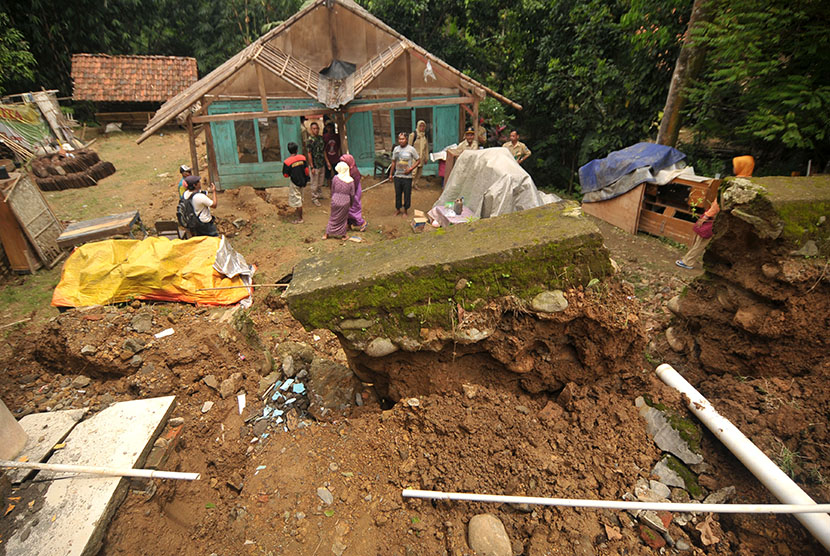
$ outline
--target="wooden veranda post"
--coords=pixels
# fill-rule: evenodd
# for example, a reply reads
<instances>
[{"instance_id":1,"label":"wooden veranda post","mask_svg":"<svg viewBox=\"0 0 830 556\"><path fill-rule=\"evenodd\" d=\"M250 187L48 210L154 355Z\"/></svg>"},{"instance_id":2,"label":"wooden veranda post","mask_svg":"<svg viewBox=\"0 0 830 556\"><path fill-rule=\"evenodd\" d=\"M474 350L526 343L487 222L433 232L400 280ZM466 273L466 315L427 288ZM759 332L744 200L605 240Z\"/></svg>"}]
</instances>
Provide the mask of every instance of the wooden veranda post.
<instances>
[{"instance_id":1,"label":"wooden veranda post","mask_svg":"<svg viewBox=\"0 0 830 556\"><path fill-rule=\"evenodd\" d=\"M188 114L186 120L188 135L191 159L191 166L194 175L198 175L199 171L198 158L196 148L192 112L188 111Z\"/></svg>"},{"instance_id":2,"label":"wooden veranda post","mask_svg":"<svg viewBox=\"0 0 830 556\"><path fill-rule=\"evenodd\" d=\"M407 102L412 100L412 81L411 60L411 56L409 50L406 50L405 54L406 76L406 98Z\"/></svg>"},{"instance_id":3,"label":"wooden veranda post","mask_svg":"<svg viewBox=\"0 0 830 556\"><path fill-rule=\"evenodd\" d=\"M348 144L346 122L345 117L343 112L334 112L334 119L340 136L341 144L341 153L349 153Z\"/></svg>"}]
</instances>

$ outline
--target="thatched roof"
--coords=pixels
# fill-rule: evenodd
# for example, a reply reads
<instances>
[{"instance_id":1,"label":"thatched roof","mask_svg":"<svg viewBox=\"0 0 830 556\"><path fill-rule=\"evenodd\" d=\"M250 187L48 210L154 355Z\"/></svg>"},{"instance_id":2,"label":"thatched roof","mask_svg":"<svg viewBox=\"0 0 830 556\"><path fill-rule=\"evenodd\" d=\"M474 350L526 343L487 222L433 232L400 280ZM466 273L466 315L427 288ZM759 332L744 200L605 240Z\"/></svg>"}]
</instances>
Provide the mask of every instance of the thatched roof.
<instances>
[{"instance_id":1,"label":"thatched roof","mask_svg":"<svg viewBox=\"0 0 830 556\"><path fill-rule=\"evenodd\" d=\"M399 98L406 95L406 74L410 74L410 93L416 97L444 96L458 94L482 98L489 95L517 109L521 106L481 84L428 52L394 30L351 0L316 0L242 50L203 78L166 102L147 125L138 142L145 139L179 114L197 104L205 97L207 101L222 99L297 98L299 94L312 98L330 109L338 109L359 96L366 98ZM319 73L336 60L355 65L355 71L343 79L333 79Z\"/></svg>"}]
</instances>

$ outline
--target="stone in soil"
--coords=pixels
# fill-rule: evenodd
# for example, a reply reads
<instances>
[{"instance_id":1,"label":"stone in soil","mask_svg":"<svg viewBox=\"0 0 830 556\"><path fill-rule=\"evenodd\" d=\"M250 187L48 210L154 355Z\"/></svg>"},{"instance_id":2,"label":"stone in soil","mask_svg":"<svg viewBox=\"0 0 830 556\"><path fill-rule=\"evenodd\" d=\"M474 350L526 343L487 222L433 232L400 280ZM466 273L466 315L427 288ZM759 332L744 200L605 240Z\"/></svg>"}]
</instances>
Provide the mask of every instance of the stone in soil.
<instances>
[{"instance_id":1,"label":"stone in soil","mask_svg":"<svg viewBox=\"0 0 830 556\"><path fill-rule=\"evenodd\" d=\"M652 472L662 483L670 487L674 487L685 488L685 483L679 474L668 467L666 458L664 458L655 465Z\"/></svg>"},{"instance_id":2,"label":"stone in soil","mask_svg":"<svg viewBox=\"0 0 830 556\"><path fill-rule=\"evenodd\" d=\"M242 373L237 372L232 374L230 377L222 381L219 388L220 396L224 399L236 394L242 381Z\"/></svg>"},{"instance_id":3,"label":"stone in soil","mask_svg":"<svg viewBox=\"0 0 830 556\"><path fill-rule=\"evenodd\" d=\"M331 505L334 501L332 493L328 489L324 487L318 487L317 490L317 495L320 499L325 505Z\"/></svg>"},{"instance_id":4,"label":"stone in soil","mask_svg":"<svg viewBox=\"0 0 830 556\"><path fill-rule=\"evenodd\" d=\"M475 551L478 556L513 556L513 552L511 542L503 524L495 515L489 514L479 514L471 518L468 525L468 542L471 549Z\"/></svg>"},{"instance_id":5,"label":"stone in soil","mask_svg":"<svg viewBox=\"0 0 830 556\"><path fill-rule=\"evenodd\" d=\"M71 385L74 388L85 388L90 384L91 380L89 377L83 375L79 375L72 380Z\"/></svg>"},{"instance_id":6,"label":"stone in soil","mask_svg":"<svg viewBox=\"0 0 830 556\"><path fill-rule=\"evenodd\" d=\"M81 354L84 355L93 355L97 352L97 348L91 345L84 345L81 350Z\"/></svg>"},{"instance_id":7,"label":"stone in soil","mask_svg":"<svg viewBox=\"0 0 830 556\"><path fill-rule=\"evenodd\" d=\"M362 388L360 383L349 368L339 363L319 357L314 359L309 370L309 398L313 405L322 408L341 411L352 404L355 398Z\"/></svg>"},{"instance_id":8,"label":"stone in soil","mask_svg":"<svg viewBox=\"0 0 830 556\"><path fill-rule=\"evenodd\" d=\"M662 450L673 454L687 464L696 464L704 461L702 456L692 451L687 441L683 439L680 433L672 426L664 413L658 409L650 406L641 397L636 400L641 417L646 421L648 434L653 437L655 444Z\"/></svg>"},{"instance_id":9,"label":"stone in soil","mask_svg":"<svg viewBox=\"0 0 830 556\"><path fill-rule=\"evenodd\" d=\"M203 382L209 387L215 390L219 391L219 383L215 375L211 374L207 375L203 378Z\"/></svg>"},{"instance_id":10,"label":"stone in soil","mask_svg":"<svg viewBox=\"0 0 830 556\"><path fill-rule=\"evenodd\" d=\"M131 322L131 326L133 330L139 333L147 333L151 330L153 325L152 323L153 317L152 313L148 312L140 312L134 316Z\"/></svg>"},{"instance_id":11,"label":"stone in soil","mask_svg":"<svg viewBox=\"0 0 830 556\"><path fill-rule=\"evenodd\" d=\"M296 370L294 364L294 358L290 355L286 355L282 361L282 371L283 375L287 378L293 378L296 374Z\"/></svg>"},{"instance_id":12,"label":"stone in soil","mask_svg":"<svg viewBox=\"0 0 830 556\"><path fill-rule=\"evenodd\" d=\"M550 313L554 313L564 311L568 306L568 301L561 290L554 290L552 291L545 291L538 294L534 297L531 303L531 308L535 311Z\"/></svg>"}]
</instances>

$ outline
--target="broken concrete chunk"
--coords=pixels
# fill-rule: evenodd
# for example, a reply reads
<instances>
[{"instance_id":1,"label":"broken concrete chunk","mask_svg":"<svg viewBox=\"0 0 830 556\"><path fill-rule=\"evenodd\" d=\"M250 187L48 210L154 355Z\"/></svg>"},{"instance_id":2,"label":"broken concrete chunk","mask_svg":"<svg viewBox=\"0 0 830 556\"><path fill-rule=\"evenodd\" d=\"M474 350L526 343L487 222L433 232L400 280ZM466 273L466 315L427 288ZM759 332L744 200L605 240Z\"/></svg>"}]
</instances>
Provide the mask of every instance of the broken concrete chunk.
<instances>
[{"instance_id":1,"label":"broken concrete chunk","mask_svg":"<svg viewBox=\"0 0 830 556\"><path fill-rule=\"evenodd\" d=\"M641 417L646 421L648 434L653 437L655 444L662 450L673 454L687 464L695 464L703 462L703 457L699 454L693 452L688 443L672 425L663 411L643 403L639 410Z\"/></svg>"},{"instance_id":2,"label":"broken concrete chunk","mask_svg":"<svg viewBox=\"0 0 830 556\"><path fill-rule=\"evenodd\" d=\"M728 503L734 496L736 492L736 488L733 486L727 486L712 493L704 499L703 503L708 504L719 504Z\"/></svg>"},{"instance_id":3,"label":"broken concrete chunk","mask_svg":"<svg viewBox=\"0 0 830 556\"><path fill-rule=\"evenodd\" d=\"M553 313L563 311L568 307L568 301L561 290L555 290L551 291L544 291L535 296L531 303L531 308L535 311L549 313Z\"/></svg>"},{"instance_id":4,"label":"broken concrete chunk","mask_svg":"<svg viewBox=\"0 0 830 556\"><path fill-rule=\"evenodd\" d=\"M653 468L652 473L657 476L660 482L671 487L685 488L685 483L680 475L668 467L667 463L667 458L663 458Z\"/></svg>"}]
</instances>

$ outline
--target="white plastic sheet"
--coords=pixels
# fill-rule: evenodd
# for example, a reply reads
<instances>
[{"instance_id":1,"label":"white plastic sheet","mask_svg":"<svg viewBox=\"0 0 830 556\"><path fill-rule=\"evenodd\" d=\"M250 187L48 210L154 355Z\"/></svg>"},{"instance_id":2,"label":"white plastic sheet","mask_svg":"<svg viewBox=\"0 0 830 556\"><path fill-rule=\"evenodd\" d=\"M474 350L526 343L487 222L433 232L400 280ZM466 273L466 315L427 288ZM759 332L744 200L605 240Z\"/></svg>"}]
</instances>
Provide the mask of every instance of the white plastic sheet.
<instances>
[{"instance_id":1,"label":"white plastic sheet","mask_svg":"<svg viewBox=\"0 0 830 556\"><path fill-rule=\"evenodd\" d=\"M465 151L459 156L445 185L444 191L432 208L442 206L460 197L464 198L464 206L470 209L477 217L486 218L533 208L560 201L561 197L539 191L530 176L515 160L509 151L502 146L474 151Z\"/></svg>"}]
</instances>

